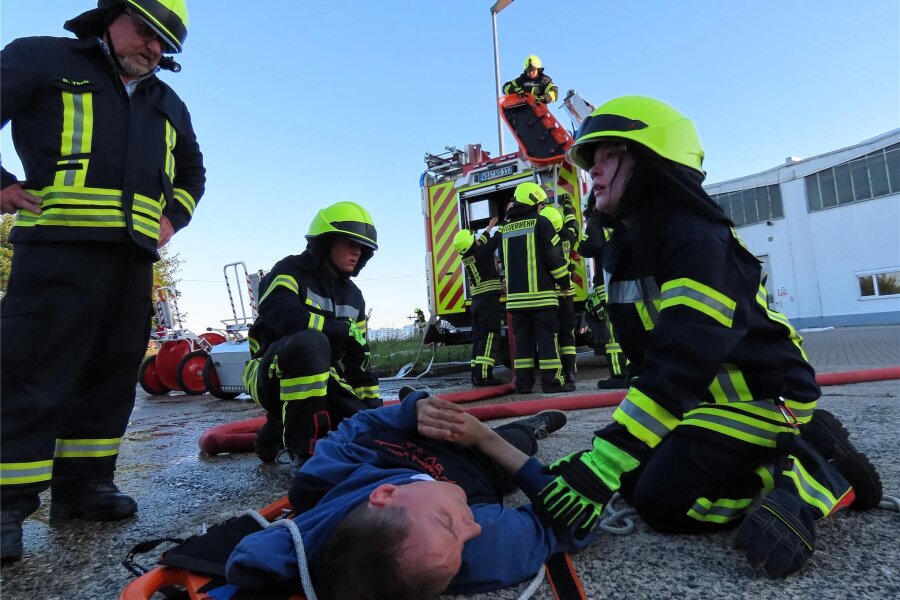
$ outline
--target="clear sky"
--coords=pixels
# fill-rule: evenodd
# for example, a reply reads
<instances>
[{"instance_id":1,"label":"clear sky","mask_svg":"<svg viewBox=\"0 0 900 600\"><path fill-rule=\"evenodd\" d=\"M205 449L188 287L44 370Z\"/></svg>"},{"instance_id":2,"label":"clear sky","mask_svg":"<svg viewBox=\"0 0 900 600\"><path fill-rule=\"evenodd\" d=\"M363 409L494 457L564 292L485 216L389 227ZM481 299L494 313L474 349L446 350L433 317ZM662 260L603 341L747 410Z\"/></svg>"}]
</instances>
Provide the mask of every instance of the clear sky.
<instances>
[{"instance_id":1,"label":"clear sky","mask_svg":"<svg viewBox=\"0 0 900 600\"><path fill-rule=\"evenodd\" d=\"M208 172L207 188L189 227L175 236L170 246L183 257L181 309L188 313L187 326L198 332L231 316L221 266L242 259L251 270L268 269L284 255L302 252L309 223L318 208L344 199L358 202L370 209L378 227L380 249L357 280L373 313L370 327L401 327L416 306L427 310L424 231L419 184L424 152L442 153L444 146L478 143L496 156L498 148L490 0L278 1L188 0L190 23L180 74L162 74L189 106ZM625 94L651 95L665 100L696 121L706 152L707 182L719 182L776 167L788 156L808 157L851 145L900 126L900 18L897 0L797 0L793 1L651 0L632 2L597 0L517 0L497 16L502 80L517 77L527 54L537 54L563 94L572 87L594 104ZM3 0L0 10L0 43L31 35L63 35L62 22L95 4L87 0ZM4 166L21 176L7 127L0 136ZM507 153L515 142L506 134ZM554 109L563 124L565 111Z\"/></svg>"}]
</instances>

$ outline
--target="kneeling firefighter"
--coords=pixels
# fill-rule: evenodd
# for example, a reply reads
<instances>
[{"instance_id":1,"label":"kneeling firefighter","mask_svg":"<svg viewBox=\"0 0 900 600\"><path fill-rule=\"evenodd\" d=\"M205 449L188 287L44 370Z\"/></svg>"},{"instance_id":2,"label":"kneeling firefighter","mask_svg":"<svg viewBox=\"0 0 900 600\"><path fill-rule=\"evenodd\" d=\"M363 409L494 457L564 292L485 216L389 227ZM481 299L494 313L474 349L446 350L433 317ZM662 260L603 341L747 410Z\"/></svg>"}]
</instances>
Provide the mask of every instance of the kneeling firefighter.
<instances>
[{"instance_id":1,"label":"kneeling firefighter","mask_svg":"<svg viewBox=\"0 0 900 600\"><path fill-rule=\"evenodd\" d=\"M259 316L248 332L252 359L244 369L244 384L256 402L267 411L267 423L257 432L256 451L263 462L272 462L283 447L288 453L295 468L312 454L317 440L322 438L344 418L360 410L382 406L377 377L370 371L370 352L366 337L367 325L365 303L361 291L350 279L358 275L377 248L376 228L367 210L354 202L340 202L320 210L313 219L306 236L307 248L302 254L289 256L278 262L260 283Z\"/></svg>"}]
</instances>

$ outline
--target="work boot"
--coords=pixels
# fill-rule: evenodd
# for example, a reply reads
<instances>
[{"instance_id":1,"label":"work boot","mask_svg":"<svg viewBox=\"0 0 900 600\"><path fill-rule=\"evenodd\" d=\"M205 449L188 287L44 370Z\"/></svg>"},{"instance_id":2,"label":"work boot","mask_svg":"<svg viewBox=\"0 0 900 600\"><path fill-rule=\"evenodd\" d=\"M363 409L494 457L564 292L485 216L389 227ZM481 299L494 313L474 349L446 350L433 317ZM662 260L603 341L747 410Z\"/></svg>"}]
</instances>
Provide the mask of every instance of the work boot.
<instances>
[{"instance_id":1,"label":"work boot","mask_svg":"<svg viewBox=\"0 0 900 600\"><path fill-rule=\"evenodd\" d=\"M561 385L558 384L554 385L550 385L542 384L542 391L545 393L560 393L573 391L577 388L574 383L567 382Z\"/></svg>"},{"instance_id":2,"label":"work boot","mask_svg":"<svg viewBox=\"0 0 900 600\"><path fill-rule=\"evenodd\" d=\"M58 519L74 519L78 518L93 521L111 521L124 519L136 513L138 509L137 504L133 498L119 491L115 484L111 482L60 485L52 487L50 517Z\"/></svg>"},{"instance_id":3,"label":"work boot","mask_svg":"<svg viewBox=\"0 0 900 600\"><path fill-rule=\"evenodd\" d=\"M628 378L624 377L608 377L610 378L598 380L597 384L597 388L606 390L623 389L627 389L629 386Z\"/></svg>"},{"instance_id":4,"label":"work boot","mask_svg":"<svg viewBox=\"0 0 900 600\"><path fill-rule=\"evenodd\" d=\"M268 463L274 462L283 448L281 439L282 435L282 427L280 422L267 415L267 421L257 430L254 442L254 449L261 462Z\"/></svg>"},{"instance_id":5,"label":"work boot","mask_svg":"<svg viewBox=\"0 0 900 600\"><path fill-rule=\"evenodd\" d=\"M576 384L576 375L574 371L569 371L571 372L566 372L564 375L564 379L566 383Z\"/></svg>"},{"instance_id":6,"label":"work boot","mask_svg":"<svg viewBox=\"0 0 900 600\"><path fill-rule=\"evenodd\" d=\"M800 427L802 439L808 442L832 464L854 489L855 499L849 508L857 510L866 510L877 507L883 496L882 484L878 472L865 455L857 450L849 441L849 433L835 416L826 410L815 409L810 423Z\"/></svg>"},{"instance_id":7,"label":"work boot","mask_svg":"<svg viewBox=\"0 0 900 600\"><path fill-rule=\"evenodd\" d=\"M534 383L533 382L529 383L523 383L517 381L515 384L516 388L516 392L520 394L531 394Z\"/></svg>"},{"instance_id":8,"label":"work boot","mask_svg":"<svg viewBox=\"0 0 900 600\"><path fill-rule=\"evenodd\" d=\"M416 391L413 387L407 385L403 385L398 391L398 399L402 402L406 397L408 395Z\"/></svg>"},{"instance_id":9,"label":"work boot","mask_svg":"<svg viewBox=\"0 0 900 600\"><path fill-rule=\"evenodd\" d=\"M30 507L4 507L0 512L0 563L7 564L19 561L22 557L23 551L23 521L39 507L39 501L36 497Z\"/></svg>"},{"instance_id":10,"label":"work boot","mask_svg":"<svg viewBox=\"0 0 900 600\"><path fill-rule=\"evenodd\" d=\"M532 429L536 439L540 440L545 439L552 433L562 428L567 422L567 417L562 411L554 410L546 410L532 416L514 422L515 424L528 426Z\"/></svg>"},{"instance_id":11,"label":"work boot","mask_svg":"<svg viewBox=\"0 0 900 600\"><path fill-rule=\"evenodd\" d=\"M474 386L479 387L489 387L503 385L503 382L500 380L492 376L484 379L473 377L472 382Z\"/></svg>"}]
</instances>

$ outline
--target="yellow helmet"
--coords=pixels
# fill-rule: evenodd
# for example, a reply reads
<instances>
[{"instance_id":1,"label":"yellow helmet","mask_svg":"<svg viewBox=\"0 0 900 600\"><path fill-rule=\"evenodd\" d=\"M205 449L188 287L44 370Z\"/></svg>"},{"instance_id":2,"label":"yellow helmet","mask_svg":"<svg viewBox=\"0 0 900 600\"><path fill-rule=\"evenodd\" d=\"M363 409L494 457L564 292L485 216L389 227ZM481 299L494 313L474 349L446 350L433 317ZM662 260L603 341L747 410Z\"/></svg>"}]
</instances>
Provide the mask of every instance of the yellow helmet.
<instances>
[{"instance_id":1,"label":"yellow helmet","mask_svg":"<svg viewBox=\"0 0 900 600\"><path fill-rule=\"evenodd\" d=\"M546 206L538 213L549 220L553 226L555 231L557 232L561 231L563 224L563 217L557 205L550 205Z\"/></svg>"},{"instance_id":2,"label":"yellow helmet","mask_svg":"<svg viewBox=\"0 0 900 600\"><path fill-rule=\"evenodd\" d=\"M474 243L475 239L473 232L466 229L464 229L457 232L453 240L453 246L460 254L464 254L471 248Z\"/></svg>"},{"instance_id":3,"label":"yellow helmet","mask_svg":"<svg viewBox=\"0 0 900 600\"><path fill-rule=\"evenodd\" d=\"M541 60L535 55L530 55L525 59L524 64L523 71L529 70L530 68L543 69Z\"/></svg>"},{"instance_id":4,"label":"yellow helmet","mask_svg":"<svg viewBox=\"0 0 900 600\"><path fill-rule=\"evenodd\" d=\"M514 194L514 198L517 203L532 206L547 201L547 196L546 192L539 184L532 182L527 182L517 185Z\"/></svg>"},{"instance_id":5,"label":"yellow helmet","mask_svg":"<svg viewBox=\"0 0 900 600\"><path fill-rule=\"evenodd\" d=\"M118 16L123 9L131 10L160 36L164 43L163 51L169 53L181 53L187 35L189 23L186 0L98 0L97 8L89 10L66 22L64 28L74 33L80 38L91 36L101 36L109 23L109 19Z\"/></svg>"},{"instance_id":6,"label":"yellow helmet","mask_svg":"<svg viewBox=\"0 0 900 600\"><path fill-rule=\"evenodd\" d=\"M373 251L378 249L377 240L377 232L370 213L362 206L353 202L346 201L333 204L318 211L309 227L306 239L310 241L322 236L339 235L352 239L367 248Z\"/></svg>"},{"instance_id":7,"label":"yellow helmet","mask_svg":"<svg viewBox=\"0 0 900 600\"><path fill-rule=\"evenodd\" d=\"M703 174L702 165L704 154L699 137L693 122L671 106L654 98L639 96L624 96L609 101L598 108L583 122L577 134L575 144L567 151L567 161L585 170L590 170L593 163L593 147L597 142L613 139L634 141L662 157L695 170Z\"/></svg>"}]
</instances>

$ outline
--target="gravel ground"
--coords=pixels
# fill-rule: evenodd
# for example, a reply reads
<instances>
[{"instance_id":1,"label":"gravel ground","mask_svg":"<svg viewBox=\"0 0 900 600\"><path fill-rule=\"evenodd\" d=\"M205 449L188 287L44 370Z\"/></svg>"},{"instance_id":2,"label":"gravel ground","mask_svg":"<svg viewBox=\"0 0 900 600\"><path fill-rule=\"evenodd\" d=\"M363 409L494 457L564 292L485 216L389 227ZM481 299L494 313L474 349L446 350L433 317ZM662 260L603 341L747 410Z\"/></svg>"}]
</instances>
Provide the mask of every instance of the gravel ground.
<instances>
[{"instance_id":1,"label":"gravel ground","mask_svg":"<svg viewBox=\"0 0 900 600\"><path fill-rule=\"evenodd\" d=\"M115 599L132 578L119 563L134 543L163 536L185 537L198 532L203 524L217 523L250 508L260 508L285 493L290 480L287 466L261 464L252 453L203 457L196 446L200 433L212 426L260 415L251 401L218 401L209 396L189 397L181 395L148 398L141 392L123 445L117 482L123 490L135 496L141 507L138 517L117 523L50 523L47 504L25 522L25 559L0 571L0 593L3 599ZM636 519L634 532L624 537L603 533L592 546L572 557L588 598L739 598L760 596L772 600L803 598L900 598L900 552L897 548L900 514L882 509L863 513L846 511L819 524L816 552L803 572L778 582L750 569L743 557L732 546L733 532L696 536L658 534ZM847 426L857 447L866 452L880 471L886 493L900 496L900 446L897 442L900 419L900 381L886 381L824 388L820 406L837 414ZM900 365L900 327L846 329L806 333L806 347L813 364L822 372ZM569 425L542 442L539 457L547 461L588 446L593 430L610 421L613 408L569 412ZM606 373L600 360L590 355L579 355L579 395L595 390L594 382ZM466 373L418 380L413 384L439 392L467 389ZM472 600L515 599L525 586L465 597ZM394 398L402 382L386 381L381 385L385 399ZM533 598L552 599L548 584L543 583ZM508 396L492 402L513 402L517 396ZM521 494L510 499L513 504L524 500Z\"/></svg>"}]
</instances>

